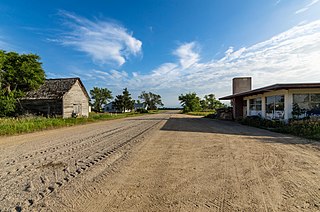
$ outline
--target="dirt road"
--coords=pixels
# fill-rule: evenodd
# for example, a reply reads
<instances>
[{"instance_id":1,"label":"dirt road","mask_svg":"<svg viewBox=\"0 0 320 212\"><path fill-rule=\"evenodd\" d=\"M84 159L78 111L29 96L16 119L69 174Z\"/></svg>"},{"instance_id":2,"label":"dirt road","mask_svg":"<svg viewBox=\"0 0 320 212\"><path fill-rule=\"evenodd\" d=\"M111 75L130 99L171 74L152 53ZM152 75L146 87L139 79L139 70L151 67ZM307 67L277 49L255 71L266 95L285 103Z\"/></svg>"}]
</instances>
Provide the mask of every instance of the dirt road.
<instances>
[{"instance_id":1,"label":"dirt road","mask_svg":"<svg viewBox=\"0 0 320 212\"><path fill-rule=\"evenodd\" d=\"M170 211L320 211L320 145L316 142L236 124L232 122L218 121L171 113L166 113L91 124L12 137L0 138L0 185L0 211Z\"/></svg>"}]
</instances>

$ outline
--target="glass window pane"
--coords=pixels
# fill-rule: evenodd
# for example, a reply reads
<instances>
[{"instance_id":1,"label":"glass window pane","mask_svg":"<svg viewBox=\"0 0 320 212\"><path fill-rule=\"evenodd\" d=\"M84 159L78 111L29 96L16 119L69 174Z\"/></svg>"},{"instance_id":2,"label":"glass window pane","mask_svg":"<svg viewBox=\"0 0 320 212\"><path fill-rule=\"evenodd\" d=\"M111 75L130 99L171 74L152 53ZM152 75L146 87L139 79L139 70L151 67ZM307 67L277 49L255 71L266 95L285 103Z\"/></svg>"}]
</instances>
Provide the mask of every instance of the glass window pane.
<instances>
[{"instance_id":1,"label":"glass window pane","mask_svg":"<svg viewBox=\"0 0 320 212\"><path fill-rule=\"evenodd\" d=\"M274 96L266 97L266 118L271 119L283 119L284 117L284 96L282 95L276 95L278 96Z\"/></svg>"},{"instance_id":2,"label":"glass window pane","mask_svg":"<svg viewBox=\"0 0 320 212\"><path fill-rule=\"evenodd\" d=\"M293 94L293 102L296 103L304 103L309 101L309 94Z\"/></svg>"},{"instance_id":3,"label":"glass window pane","mask_svg":"<svg viewBox=\"0 0 320 212\"><path fill-rule=\"evenodd\" d=\"M260 99L262 98L257 98L256 101L256 103L261 105L262 100Z\"/></svg>"},{"instance_id":4,"label":"glass window pane","mask_svg":"<svg viewBox=\"0 0 320 212\"><path fill-rule=\"evenodd\" d=\"M250 115L255 115L259 113L256 111L261 111L261 105L262 103L261 98L257 98L255 99L250 99L249 103L250 103L249 107L251 112L250 111Z\"/></svg>"},{"instance_id":5,"label":"glass window pane","mask_svg":"<svg viewBox=\"0 0 320 212\"><path fill-rule=\"evenodd\" d=\"M270 97L266 97L266 113L271 113L273 112L274 104L274 96L268 96Z\"/></svg>"},{"instance_id":6,"label":"glass window pane","mask_svg":"<svg viewBox=\"0 0 320 212\"><path fill-rule=\"evenodd\" d=\"M275 96L275 110L278 111L283 111L284 109L284 96Z\"/></svg>"},{"instance_id":7,"label":"glass window pane","mask_svg":"<svg viewBox=\"0 0 320 212\"><path fill-rule=\"evenodd\" d=\"M310 97L312 102L320 102L320 94L311 94Z\"/></svg>"}]
</instances>

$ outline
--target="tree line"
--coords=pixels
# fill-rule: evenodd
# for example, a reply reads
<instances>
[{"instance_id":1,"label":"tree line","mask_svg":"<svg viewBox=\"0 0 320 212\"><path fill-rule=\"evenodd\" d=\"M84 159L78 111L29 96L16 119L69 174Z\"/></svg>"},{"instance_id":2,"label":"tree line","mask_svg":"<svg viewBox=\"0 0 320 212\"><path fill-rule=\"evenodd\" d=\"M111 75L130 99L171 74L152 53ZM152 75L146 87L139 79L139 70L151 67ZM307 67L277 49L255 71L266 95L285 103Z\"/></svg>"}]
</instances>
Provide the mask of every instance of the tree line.
<instances>
[{"instance_id":1,"label":"tree line","mask_svg":"<svg viewBox=\"0 0 320 212\"><path fill-rule=\"evenodd\" d=\"M46 78L45 71L43 70L40 56L33 54L21 54L14 52L7 52L0 49L0 117L9 116L15 116L22 113L19 100L24 97L26 93L37 89L44 83ZM154 110L159 106L163 106L160 95L143 91L138 98L140 99L136 101L132 99L130 94L127 88L125 88L121 95L117 95L113 101L116 108L120 111L132 110L135 102L140 103L141 100L144 105L147 109ZM101 112L103 110L103 106L113 99L112 92L106 88L102 88L94 87L90 92L91 98L90 102L94 110Z\"/></svg>"},{"instance_id":2,"label":"tree line","mask_svg":"<svg viewBox=\"0 0 320 212\"><path fill-rule=\"evenodd\" d=\"M142 93L138 96L139 100L133 100L130 93L127 88L124 88L122 94L116 96L113 101L113 105L117 111L123 112L133 110L134 108L134 104L136 103L140 104L140 103L144 105L144 107L148 110L156 110L159 106L163 106L162 100L160 95L149 92L142 91ZM97 112L103 112L104 110L104 106L108 103L113 99L112 92L112 91L106 88L103 88L95 87L90 91L91 99L92 100L90 103L92 107L93 110Z\"/></svg>"},{"instance_id":3,"label":"tree line","mask_svg":"<svg viewBox=\"0 0 320 212\"><path fill-rule=\"evenodd\" d=\"M40 56L33 54L19 54L15 52L7 52L0 49L0 116L11 116L19 113L19 99L23 97L28 92L37 89L45 82L46 76L40 61ZM119 111L133 110L134 103L141 103L149 110L156 110L159 106L163 106L161 95L150 92L142 91L140 95L138 96L139 100L133 100L130 93L127 88L124 88L122 94L116 96L113 101L114 107ZM183 108L183 112L204 111L212 111L226 106L216 99L214 94L207 95L202 99L199 98L195 92L191 93L183 94L179 95L179 100ZM90 103L93 109L98 112L103 111L105 105L113 99L112 93L109 89L94 87L90 92L91 98Z\"/></svg>"},{"instance_id":4,"label":"tree line","mask_svg":"<svg viewBox=\"0 0 320 212\"><path fill-rule=\"evenodd\" d=\"M205 95L203 99L197 96L196 92L192 92L185 94L181 94L178 98L182 107L183 107L183 112L186 113L190 112L209 111L214 111L217 109L226 107L226 105L216 99L214 94Z\"/></svg>"}]
</instances>

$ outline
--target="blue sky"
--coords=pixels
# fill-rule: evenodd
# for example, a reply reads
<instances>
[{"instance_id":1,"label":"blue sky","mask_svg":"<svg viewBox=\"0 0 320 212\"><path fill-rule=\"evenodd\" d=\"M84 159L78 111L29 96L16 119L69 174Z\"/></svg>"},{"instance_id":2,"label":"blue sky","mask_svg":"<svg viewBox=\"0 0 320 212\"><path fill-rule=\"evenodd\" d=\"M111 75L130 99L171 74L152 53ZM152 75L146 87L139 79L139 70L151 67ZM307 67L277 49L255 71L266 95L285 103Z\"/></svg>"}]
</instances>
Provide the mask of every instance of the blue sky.
<instances>
[{"instance_id":1,"label":"blue sky","mask_svg":"<svg viewBox=\"0 0 320 212\"><path fill-rule=\"evenodd\" d=\"M320 82L320 0L201 0L152 0L76 1L72 0L38 1L34 0L24 1L0 0L0 49L22 53L35 53L41 56L44 68L48 78L73 77L80 77L89 91L94 86L105 87L113 91L114 96L120 93L123 88L127 87L135 99L143 91L150 91L161 95L166 107L179 106L178 97L181 93L195 92L200 96L214 92L218 98L231 93L231 81L233 77L248 76L253 77L253 87L255 88L275 83L296 82Z\"/></svg>"}]
</instances>

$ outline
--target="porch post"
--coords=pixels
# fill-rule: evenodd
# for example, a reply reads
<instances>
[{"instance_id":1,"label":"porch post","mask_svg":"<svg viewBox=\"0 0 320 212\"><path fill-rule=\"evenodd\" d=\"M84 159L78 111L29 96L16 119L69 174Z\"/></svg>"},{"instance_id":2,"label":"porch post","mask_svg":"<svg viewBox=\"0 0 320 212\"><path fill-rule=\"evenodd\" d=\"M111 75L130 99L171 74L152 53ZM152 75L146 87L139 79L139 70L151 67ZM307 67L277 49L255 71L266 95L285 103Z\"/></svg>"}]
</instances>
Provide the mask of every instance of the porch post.
<instances>
[{"instance_id":1,"label":"porch post","mask_svg":"<svg viewBox=\"0 0 320 212\"><path fill-rule=\"evenodd\" d=\"M292 118L292 108L293 100L293 96L287 89L284 94L284 110L285 112L284 117L285 121L288 121L289 118Z\"/></svg>"}]
</instances>

